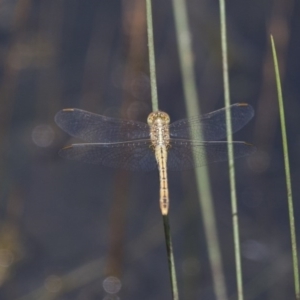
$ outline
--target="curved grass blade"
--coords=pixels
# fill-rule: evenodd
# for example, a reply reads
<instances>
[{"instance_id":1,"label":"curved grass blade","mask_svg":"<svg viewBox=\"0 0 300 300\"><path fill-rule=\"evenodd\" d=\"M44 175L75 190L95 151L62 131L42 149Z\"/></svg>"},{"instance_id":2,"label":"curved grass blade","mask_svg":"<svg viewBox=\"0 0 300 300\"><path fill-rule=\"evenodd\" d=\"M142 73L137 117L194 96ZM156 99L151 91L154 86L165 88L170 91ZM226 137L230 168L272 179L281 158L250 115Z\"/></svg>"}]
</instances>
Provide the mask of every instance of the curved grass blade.
<instances>
[{"instance_id":1,"label":"curved grass blade","mask_svg":"<svg viewBox=\"0 0 300 300\"><path fill-rule=\"evenodd\" d=\"M276 50L274 40L271 34L271 41L273 57L275 70L277 90L278 92L278 99L280 116L282 136L285 169L287 190L287 194L289 214L290 226L291 236L292 252L293 262L294 278L295 292L296 300L300 299L299 273L298 256L295 226L293 201L290 171L288 150L287 135L286 133L285 118L283 99L281 85L279 68L277 58Z\"/></svg>"}]
</instances>

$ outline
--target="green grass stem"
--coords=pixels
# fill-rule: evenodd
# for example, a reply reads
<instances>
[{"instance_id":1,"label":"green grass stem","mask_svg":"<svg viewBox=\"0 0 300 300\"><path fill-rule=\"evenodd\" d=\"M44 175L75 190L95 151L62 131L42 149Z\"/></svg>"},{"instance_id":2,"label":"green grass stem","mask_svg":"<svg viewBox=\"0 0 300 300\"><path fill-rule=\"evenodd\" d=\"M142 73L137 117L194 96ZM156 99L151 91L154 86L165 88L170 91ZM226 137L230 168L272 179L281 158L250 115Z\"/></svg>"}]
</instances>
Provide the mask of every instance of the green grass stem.
<instances>
[{"instance_id":1,"label":"green grass stem","mask_svg":"<svg viewBox=\"0 0 300 300\"><path fill-rule=\"evenodd\" d=\"M275 71L276 81L278 96L279 110L281 126L284 159L286 180L287 192L288 205L290 225L291 238L292 252L293 264L294 276L294 280L296 299L299 300L300 298L299 275L297 248L296 236L295 227L294 213L293 202L291 181L289 161L288 150L287 136L286 132L285 117L283 99L278 62L274 40L271 34L271 41L272 49Z\"/></svg>"},{"instance_id":2,"label":"green grass stem","mask_svg":"<svg viewBox=\"0 0 300 300\"><path fill-rule=\"evenodd\" d=\"M155 57L153 31L152 11L152 7L151 0L146 0L146 5L147 27L148 38L149 58L150 80L151 87L152 111L158 111L158 102L157 87L156 76ZM168 215L163 216L164 229L165 237L169 269L171 284L173 300L179 300L178 287L176 273L174 256L172 244L171 233L169 222L169 218Z\"/></svg>"},{"instance_id":3,"label":"green grass stem","mask_svg":"<svg viewBox=\"0 0 300 300\"><path fill-rule=\"evenodd\" d=\"M227 130L228 150L229 174L230 183L231 203L232 214L233 230L234 242L235 258L236 270L237 286L237 290L238 300L243 300L243 290L242 267L241 263L240 242L239 233L238 212L236 190L235 178L234 159L234 154L232 142L232 131L231 116L231 112L228 108L226 111L226 124ZM227 42L226 17L225 0L220 0L220 16L221 38L222 59L223 71L224 97L225 103L225 107L230 107L230 91L229 82L228 65Z\"/></svg>"},{"instance_id":4,"label":"green grass stem","mask_svg":"<svg viewBox=\"0 0 300 300\"><path fill-rule=\"evenodd\" d=\"M171 235L168 215L163 215L163 219L165 238L167 251L168 257L168 263L171 280L172 294L174 300L178 300L179 298L177 283L176 272L175 268L174 259L173 249Z\"/></svg>"},{"instance_id":5,"label":"green grass stem","mask_svg":"<svg viewBox=\"0 0 300 300\"><path fill-rule=\"evenodd\" d=\"M146 0L146 5L147 27L148 44L149 54L149 60L150 80L151 88L152 110L154 111L158 111L159 107L158 106L157 83L156 78L155 55L154 46L153 28L152 13L152 7L151 0Z\"/></svg>"},{"instance_id":6,"label":"green grass stem","mask_svg":"<svg viewBox=\"0 0 300 300\"><path fill-rule=\"evenodd\" d=\"M214 284L214 288L217 299L222 300L227 300L227 295L226 286L223 272L221 255L216 225L216 220L214 211L208 171L207 167L205 166L200 168L196 168L196 179L199 196L202 215L207 243L210 262ZM191 37L188 22L188 16L185 1L181 0L173 0L173 5L176 31L179 54L180 65L183 78L183 87L188 117L192 117L196 113L200 113L196 83L193 65L193 55L191 41ZM195 137L192 131L192 138L200 141L204 139L201 133Z\"/></svg>"}]
</instances>

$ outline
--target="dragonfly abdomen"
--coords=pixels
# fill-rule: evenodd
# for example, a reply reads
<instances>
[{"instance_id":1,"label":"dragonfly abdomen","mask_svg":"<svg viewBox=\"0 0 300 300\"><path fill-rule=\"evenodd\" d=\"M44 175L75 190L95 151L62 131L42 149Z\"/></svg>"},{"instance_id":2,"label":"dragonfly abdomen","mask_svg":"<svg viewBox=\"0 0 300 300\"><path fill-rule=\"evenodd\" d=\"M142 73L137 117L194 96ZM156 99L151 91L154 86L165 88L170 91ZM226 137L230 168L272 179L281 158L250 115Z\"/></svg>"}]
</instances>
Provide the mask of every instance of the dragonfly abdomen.
<instances>
[{"instance_id":1,"label":"dragonfly abdomen","mask_svg":"<svg viewBox=\"0 0 300 300\"><path fill-rule=\"evenodd\" d=\"M169 192L168 187L167 166L167 147L163 145L162 146L158 145L157 145L155 149L155 155L158 165L160 181L160 205L161 211L163 215L167 215L168 214L169 206Z\"/></svg>"}]
</instances>

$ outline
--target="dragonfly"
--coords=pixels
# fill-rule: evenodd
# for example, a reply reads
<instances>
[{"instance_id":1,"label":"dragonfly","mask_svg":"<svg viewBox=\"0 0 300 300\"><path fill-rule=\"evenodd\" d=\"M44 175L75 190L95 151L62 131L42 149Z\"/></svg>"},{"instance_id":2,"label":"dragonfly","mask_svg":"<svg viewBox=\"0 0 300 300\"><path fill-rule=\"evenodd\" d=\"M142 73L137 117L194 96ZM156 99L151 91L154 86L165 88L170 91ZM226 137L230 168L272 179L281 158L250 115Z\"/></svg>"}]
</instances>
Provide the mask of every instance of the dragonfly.
<instances>
[{"instance_id":1,"label":"dragonfly","mask_svg":"<svg viewBox=\"0 0 300 300\"><path fill-rule=\"evenodd\" d=\"M136 121L113 118L74 108L63 109L55 115L55 121L60 128L73 137L83 140L87 143L78 143L67 146L59 151L60 156L69 159L133 171L150 171L158 169L160 180L160 208L163 215L167 215L169 210L169 196L167 171L177 171L190 169L214 162L225 161L228 157L228 142L219 140L226 138L226 110L230 110L233 133L245 126L254 116L254 109L246 103L237 103L228 107L217 110L210 113L176 121L171 124L169 115L162 111L151 112L146 123ZM235 158L246 156L255 151L255 147L248 143L239 141L232 142ZM202 140L191 139L195 136L199 136L201 130Z\"/></svg>"}]
</instances>

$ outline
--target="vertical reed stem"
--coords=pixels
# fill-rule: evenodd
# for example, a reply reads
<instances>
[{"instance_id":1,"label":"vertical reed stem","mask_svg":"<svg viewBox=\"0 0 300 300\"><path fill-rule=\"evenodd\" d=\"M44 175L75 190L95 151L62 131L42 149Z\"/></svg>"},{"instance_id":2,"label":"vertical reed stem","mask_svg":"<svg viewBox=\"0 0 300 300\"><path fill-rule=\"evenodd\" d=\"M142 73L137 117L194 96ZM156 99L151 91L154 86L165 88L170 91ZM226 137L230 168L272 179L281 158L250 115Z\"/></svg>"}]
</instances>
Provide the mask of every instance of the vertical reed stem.
<instances>
[{"instance_id":1,"label":"vertical reed stem","mask_svg":"<svg viewBox=\"0 0 300 300\"><path fill-rule=\"evenodd\" d=\"M152 7L151 0L146 0L146 6L147 24L148 44L149 54L149 58L150 80L151 88L152 110L154 111L158 111L158 103L157 86L156 75L155 58L154 43L153 30L152 11Z\"/></svg>"},{"instance_id":2,"label":"vertical reed stem","mask_svg":"<svg viewBox=\"0 0 300 300\"><path fill-rule=\"evenodd\" d=\"M148 37L149 58L150 80L151 88L152 108L153 112L158 110L158 103L157 88L156 77L155 58L154 45L153 30L152 13L152 9L151 0L146 0L147 29ZM171 284L173 300L179 300L179 296L178 291L176 274L174 258L172 243L171 236L171 232L169 223L169 219L168 215L163 215L164 231L167 251L169 271L170 275Z\"/></svg>"},{"instance_id":3,"label":"vertical reed stem","mask_svg":"<svg viewBox=\"0 0 300 300\"><path fill-rule=\"evenodd\" d=\"M227 300L227 295L226 287L222 265L222 261L217 231L216 221L212 199L208 169L206 166L200 168L196 168L196 180L201 209L202 216L207 244L209 257L213 280L215 293L218 300ZM194 68L192 45L192 40L188 23L188 15L186 5L184 0L173 0L173 5L176 31L179 54L180 65L182 74L185 99L188 116L191 117L196 114L200 113ZM199 134L192 133L192 138L199 141L203 140L202 132L200 127ZM194 157L196 157L198 153L194 152Z\"/></svg>"}]
</instances>

